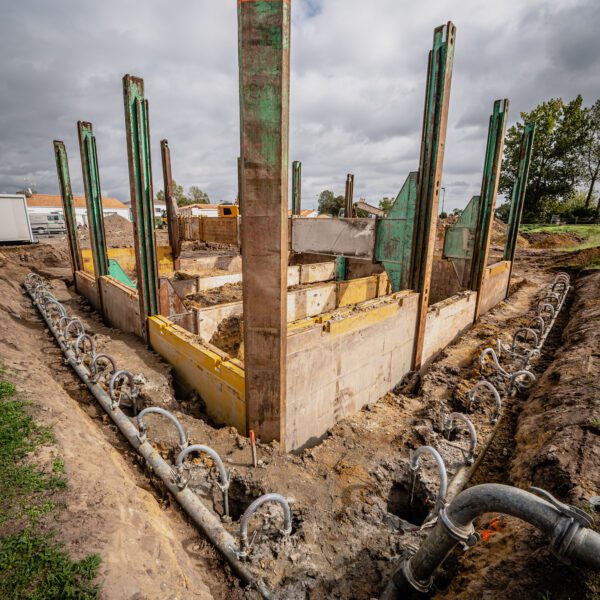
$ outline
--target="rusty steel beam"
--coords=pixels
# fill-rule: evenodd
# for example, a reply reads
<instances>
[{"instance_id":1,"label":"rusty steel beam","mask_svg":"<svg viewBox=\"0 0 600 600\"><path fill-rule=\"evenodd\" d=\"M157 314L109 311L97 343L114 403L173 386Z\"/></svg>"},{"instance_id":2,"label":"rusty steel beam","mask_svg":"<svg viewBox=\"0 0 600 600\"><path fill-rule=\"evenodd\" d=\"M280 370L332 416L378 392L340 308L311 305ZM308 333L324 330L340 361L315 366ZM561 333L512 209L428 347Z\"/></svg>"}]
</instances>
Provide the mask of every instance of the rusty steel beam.
<instances>
[{"instance_id":1,"label":"rusty steel beam","mask_svg":"<svg viewBox=\"0 0 600 600\"><path fill-rule=\"evenodd\" d=\"M292 164L292 215L299 216L301 215L301 161L294 161Z\"/></svg>"},{"instance_id":2,"label":"rusty steel beam","mask_svg":"<svg viewBox=\"0 0 600 600\"><path fill-rule=\"evenodd\" d=\"M181 263L180 259L181 249L181 242L179 230L178 215L177 205L173 192L173 185L170 150L167 139L161 140L161 152L163 173L165 204L166 202L167 221L168 233L172 256L173 264L173 269L176 271L181 269Z\"/></svg>"},{"instance_id":3,"label":"rusty steel beam","mask_svg":"<svg viewBox=\"0 0 600 600\"><path fill-rule=\"evenodd\" d=\"M97 154L96 141L93 131L92 123L88 122L78 121L78 135L88 218L88 223L95 276L96 279L109 274L109 266L103 212L103 204L101 192Z\"/></svg>"},{"instance_id":4,"label":"rusty steel beam","mask_svg":"<svg viewBox=\"0 0 600 600\"><path fill-rule=\"evenodd\" d=\"M285 414L287 319L288 185L290 31L290 0L238 0L238 36L240 87L240 101L243 217L242 224L243 290L247 430L254 430L263 441L278 440L285 446Z\"/></svg>"},{"instance_id":5,"label":"rusty steel beam","mask_svg":"<svg viewBox=\"0 0 600 600\"><path fill-rule=\"evenodd\" d=\"M452 22L434 29L433 49L429 53L427 84L424 111L421 148L417 187L417 199L411 263L411 288L420 293L414 356L414 367L418 370L421 366L427 311L429 301L439 200L445 144L456 33L456 29Z\"/></svg>"},{"instance_id":6,"label":"rusty steel beam","mask_svg":"<svg viewBox=\"0 0 600 600\"><path fill-rule=\"evenodd\" d=\"M144 94L144 83L143 79L126 74L123 78L124 105L131 203L133 220L133 233L136 256L136 266L137 284L141 318L145 335L147 337L146 317L159 314L159 290L158 263L154 225L154 207L148 109L148 102Z\"/></svg>"},{"instance_id":7,"label":"rusty steel beam","mask_svg":"<svg viewBox=\"0 0 600 600\"><path fill-rule=\"evenodd\" d=\"M510 279L512 273L516 250L519 231L527 186L529 171L535 136L536 123L525 123L520 148L519 164L517 174L513 188L511 198L511 203L507 231L507 236L504 253L504 260L511 261L509 277L509 282L507 286L507 297L510 286Z\"/></svg>"},{"instance_id":8,"label":"rusty steel beam","mask_svg":"<svg viewBox=\"0 0 600 600\"><path fill-rule=\"evenodd\" d=\"M77 223L70 177L67 154L65 146L62 141L55 140L53 143L59 183L62 200L69 249L69 253L73 271L74 272L83 270L83 264L77 230Z\"/></svg>"},{"instance_id":9,"label":"rusty steel beam","mask_svg":"<svg viewBox=\"0 0 600 600\"><path fill-rule=\"evenodd\" d=\"M344 208L344 218L352 218L355 216L354 211L353 197L354 181L354 174L347 174L346 184L345 185Z\"/></svg>"},{"instance_id":10,"label":"rusty steel beam","mask_svg":"<svg viewBox=\"0 0 600 600\"><path fill-rule=\"evenodd\" d=\"M470 275L470 289L478 291L476 305L475 318L479 318L479 309L481 302L482 290L489 253L489 248L493 226L495 205L500 175L509 103L508 99L495 101L493 111L489 121L489 127L480 198L479 210Z\"/></svg>"}]
</instances>

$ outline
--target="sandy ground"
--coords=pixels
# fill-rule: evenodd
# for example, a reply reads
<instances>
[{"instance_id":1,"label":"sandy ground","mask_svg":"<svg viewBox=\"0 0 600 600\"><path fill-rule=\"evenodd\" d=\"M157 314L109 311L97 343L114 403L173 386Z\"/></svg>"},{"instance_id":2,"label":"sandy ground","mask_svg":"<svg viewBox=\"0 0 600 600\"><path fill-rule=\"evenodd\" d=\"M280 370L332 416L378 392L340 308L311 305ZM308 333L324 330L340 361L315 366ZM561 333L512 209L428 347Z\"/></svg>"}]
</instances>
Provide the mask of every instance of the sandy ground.
<instances>
[{"instance_id":1,"label":"sandy ground","mask_svg":"<svg viewBox=\"0 0 600 600\"><path fill-rule=\"evenodd\" d=\"M19 286L31 263L45 276L59 276L64 259L51 248L40 246L24 249L0 248L0 309L3 323L0 341L0 357L17 385L33 402L37 419L53 425L60 457L64 460L70 487L64 499L68 508L46 526L55 528L76 557L98 552L102 557L100 576L103 581L103 597L111 599L142 599L228 598L230 585L215 552L165 499L161 497L126 453L126 443L108 425L100 410L89 402L89 396L75 375L62 364L61 354L39 316ZM150 356L135 362L135 368L149 373L162 373L157 358ZM73 302L72 297L60 279L56 283L56 291L60 301ZM151 374L149 389L158 394L161 384L168 388L168 379L163 368L160 385ZM39 459L50 463L53 457L42 454ZM116 345L123 342L112 332ZM99 329L101 336L109 332Z\"/></svg>"},{"instance_id":2,"label":"sandy ground","mask_svg":"<svg viewBox=\"0 0 600 600\"><path fill-rule=\"evenodd\" d=\"M479 353L499 335L506 336L531 316L539 287L549 281L557 256L546 251L528 251L527 261L518 263L514 293L439 357L426 375L335 426L321 445L297 455L285 455L276 444L259 445L260 468L251 468L249 443L231 428L214 428L203 414L199 398L176 396L171 388L170 369L136 339L105 327L84 303L59 281L54 284L71 311L82 318L101 348L148 379L143 389L144 403L170 407L183 423L193 443L207 443L219 452L232 472L231 506L234 522L227 527L236 534L240 513L255 498L268 491L278 491L289 497L294 513L293 534L283 539L276 530L280 520L278 509L266 509L255 517L252 527L257 534L248 565L278 590L277 598L371 598L377 596L397 566L403 549L424 537L415 526L425 517L437 490L437 473L427 464L417 477L415 501L411 507L407 501L409 451L426 442L439 447L452 475L462 465L462 454L444 441L441 424L444 413L465 409L465 393L478 376L475 366ZM82 553L98 552L104 557L105 598L157 598L200 597L234 598L243 596L212 549L173 507L157 482L139 468L137 461L71 373L61 365L60 355L19 286L30 266L51 278L67 278L64 252L39 248L32 252L16 249L0 254L0 310L7 314L8 332L0 343L0 355L17 373L17 382L39 398L40 412L56 422L57 436L71 480L70 518L60 524L61 538ZM502 521L502 529L487 543L450 561L437 583L446 598L501 598L510 576L526 583L510 597L539 599L548 590L552 599L560 597L560 579L548 582L541 567L525 578L523 569L529 556L541 557L538 565L572 579L580 572L556 567L558 563L545 549L545 543L523 525ZM537 389L543 389L542 382L529 399L517 398L507 403L502 424L476 478L509 482L514 457L514 481L522 485L533 476L532 432L547 428L544 402L536 404ZM217 513L222 511L221 496L208 460L194 460L190 485ZM177 437L161 418L149 418L150 439L167 459L173 460ZM480 404L471 414L483 445L491 433L488 407ZM582 470L572 469L567 473L583 496L598 480L579 480ZM543 441L538 460L569 438L570 431L563 438ZM542 358L537 368L543 382L554 354ZM579 429L586 432L585 444L597 449L597 436L579 424ZM578 598L593 598L591 584L575 588ZM593 309L581 319L582 326L599 321ZM591 377L597 374L596 355L589 359ZM582 417L577 407L561 424ZM93 467L81 448L94 449ZM466 436L461 432L453 443L466 445ZM560 345L560 338L548 345L553 354ZM560 489L554 490L563 501L572 499ZM586 364L579 355L572 363ZM593 450L588 459L598 462ZM164 596L160 584L172 594ZM459 573L450 585L450 576Z\"/></svg>"}]
</instances>

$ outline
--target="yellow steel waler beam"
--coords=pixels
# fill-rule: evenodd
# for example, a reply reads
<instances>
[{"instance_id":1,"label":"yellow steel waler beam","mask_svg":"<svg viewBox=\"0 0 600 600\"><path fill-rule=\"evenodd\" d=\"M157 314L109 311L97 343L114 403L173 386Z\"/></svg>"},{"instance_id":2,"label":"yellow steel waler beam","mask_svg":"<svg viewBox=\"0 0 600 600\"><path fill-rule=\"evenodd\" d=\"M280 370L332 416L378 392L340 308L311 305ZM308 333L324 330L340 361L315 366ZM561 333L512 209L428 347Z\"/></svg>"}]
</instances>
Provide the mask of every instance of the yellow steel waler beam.
<instances>
[{"instance_id":1,"label":"yellow steel waler beam","mask_svg":"<svg viewBox=\"0 0 600 600\"><path fill-rule=\"evenodd\" d=\"M194 335L162 316L153 316L148 318L149 341L152 348L173 367L177 376L177 381L184 389L197 392L204 402L209 416L217 422L236 427L240 434L246 435L246 411L244 370L196 341Z\"/></svg>"}]
</instances>

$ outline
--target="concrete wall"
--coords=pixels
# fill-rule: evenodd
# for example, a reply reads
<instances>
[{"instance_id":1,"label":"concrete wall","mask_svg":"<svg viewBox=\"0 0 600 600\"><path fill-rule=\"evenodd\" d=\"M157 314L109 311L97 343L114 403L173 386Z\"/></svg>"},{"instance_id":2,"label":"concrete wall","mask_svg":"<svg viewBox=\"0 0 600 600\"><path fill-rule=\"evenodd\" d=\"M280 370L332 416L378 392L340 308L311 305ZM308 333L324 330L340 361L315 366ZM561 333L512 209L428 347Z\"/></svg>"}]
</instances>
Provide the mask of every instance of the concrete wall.
<instances>
[{"instance_id":1,"label":"concrete wall","mask_svg":"<svg viewBox=\"0 0 600 600\"><path fill-rule=\"evenodd\" d=\"M350 306L385 295L389 292L389 283L386 273L378 275L350 281L344 281L318 284L288 292L287 311L287 319L288 323L315 316L334 310L339 307ZM210 341L222 320L229 317L243 315L243 302L239 301L205 308L196 309L198 320L198 333L202 340Z\"/></svg>"},{"instance_id":2,"label":"concrete wall","mask_svg":"<svg viewBox=\"0 0 600 600\"><path fill-rule=\"evenodd\" d=\"M483 280L478 314L477 317L483 315L505 299L509 282L510 268L510 261L501 261L487 267Z\"/></svg>"},{"instance_id":3,"label":"concrete wall","mask_svg":"<svg viewBox=\"0 0 600 600\"><path fill-rule=\"evenodd\" d=\"M174 367L176 384L186 392L196 391L200 396L210 417L218 423L236 427L242 435L246 435L246 415L244 371L237 361L227 360L226 356L217 349L197 342L194 336L165 317L156 316L148 318L149 343L155 351Z\"/></svg>"},{"instance_id":4,"label":"concrete wall","mask_svg":"<svg viewBox=\"0 0 600 600\"><path fill-rule=\"evenodd\" d=\"M402 292L368 310L352 313L346 318L292 332L288 336L287 363L287 389L285 450L297 449L317 442L337 421L353 414L366 404L377 400L397 384L411 368L417 315L418 293Z\"/></svg>"},{"instance_id":5,"label":"concrete wall","mask_svg":"<svg viewBox=\"0 0 600 600\"><path fill-rule=\"evenodd\" d=\"M429 307L427 315L422 362L424 364L433 359L435 355L453 341L474 323L477 296L476 292L468 291L451 297Z\"/></svg>"},{"instance_id":6,"label":"concrete wall","mask_svg":"<svg viewBox=\"0 0 600 600\"><path fill-rule=\"evenodd\" d=\"M96 281L94 277L83 271L76 271L74 275L75 277L76 286L78 293L85 297L96 310L100 310L100 303Z\"/></svg>"},{"instance_id":7,"label":"concrete wall","mask_svg":"<svg viewBox=\"0 0 600 600\"><path fill-rule=\"evenodd\" d=\"M142 324L140 318L140 311L138 295L135 291L110 276L99 278L104 311L104 316L107 322L113 327L115 327L126 333L133 333L141 337L143 334Z\"/></svg>"},{"instance_id":8,"label":"concrete wall","mask_svg":"<svg viewBox=\"0 0 600 600\"><path fill-rule=\"evenodd\" d=\"M241 255L237 254L231 255L218 255L206 256L195 258L181 258L181 269L186 272L192 274L200 271L204 271L212 269L216 269L228 271L234 273L242 271L242 262Z\"/></svg>"}]
</instances>

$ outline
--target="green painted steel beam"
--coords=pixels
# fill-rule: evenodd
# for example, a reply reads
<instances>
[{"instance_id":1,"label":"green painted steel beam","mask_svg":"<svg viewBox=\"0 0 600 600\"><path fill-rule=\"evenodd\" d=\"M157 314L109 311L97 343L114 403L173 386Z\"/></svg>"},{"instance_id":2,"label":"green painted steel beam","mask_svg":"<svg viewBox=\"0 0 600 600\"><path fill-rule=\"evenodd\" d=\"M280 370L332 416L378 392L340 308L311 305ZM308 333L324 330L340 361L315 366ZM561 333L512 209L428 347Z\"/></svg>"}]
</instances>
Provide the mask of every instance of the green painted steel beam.
<instances>
[{"instance_id":1,"label":"green painted steel beam","mask_svg":"<svg viewBox=\"0 0 600 600\"><path fill-rule=\"evenodd\" d=\"M428 303L429 281L431 273L437 216L445 141L447 118L454 54L456 27L449 21L445 26L437 27L434 31L433 47L429 55L428 71L417 192L417 202L415 218L415 231L413 239L413 253L411 267L411 287L422 294L422 301L426 308Z\"/></svg>"},{"instance_id":2,"label":"green painted steel beam","mask_svg":"<svg viewBox=\"0 0 600 600\"><path fill-rule=\"evenodd\" d=\"M74 272L83 270L83 264L78 237L76 215L69 171L68 160L65 146L63 142L55 140L53 143L59 184L62 200L70 256L72 268Z\"/></svg>"},{"instance_id":3,"label":"green painted steel beam","mask_svg":"<svg viewBox=\"0 0 600 600\"><path fill-rule=\"evenodd\" d=\"M89 122L78 121L78 134L88 217L88 225L90 233L90 241L96 278L110 274L107 251L102 199L97 154L96 141L93 131L93 125Z\"/></svg>"},{"instance_id":4,"label":"green painted steel beam","mask_svg":"<svg viewBox=\"0 0 600 600\"><path fill-rule=\"evenodd\" d=\"M489 251L489 245L493 223L495 203L500 174L504 141L508 113L509 101L505 99L495 101L492 115L490 117L481 191L479 211L473 253L470 268L469 288L480 291L487 262Z\"/></svg>"},{"instance_id":5,"label":"green painted steel beam","mask_svg":"<svg viewBox=\"0 0 600 600\"><path fill-rule=\"evenodd\" d=\"M525 123L521 141L519 163L517 174L513 188L511 198L511 203L507 231L507 236L504 253L504 260L514 261L518 236L526 192L536 127L536 123Z\"/></svg>"},{"instance_id":6,"label":"green painted steel beam","mask_svg":"<svg viewBox=\"0 0 600 600\"><path fill-rule=\"evenodd\" d=\"M288 221L289 141L289 94L291 15L289 0L238 0L238 57L240 89L240 154L242 158L242 249L244 317L246 426L264 441L280 440L284 447L288 442L285 429L286 386Z\"/></svg>"},{"instance_id":7,"label":"green painted steel beam","mask_svg":"<svg viewBox=\"0 0 600 600\"><path fill-rule=\"evenodd\" d=\"M443 164L456 35L456 29L452 22L434 29L433 47L429 54L421 146L418 176L410 275L410 287L420 294L419 298L416 335L413 359L414 369L419 369L421 365L434 256L437 219Z\"/></svg>"},{"instance_id":8,"label":"green painted steel beam","mask_svg":"<svg viewBox=\"0 0 600 600\"><path fill-rule=\"evenodd\" d=\"M300 161L293 161L292 166L292 215L299 216L301 215L301 177L302 179L301 171L302 167Z\"/></svg>"},{"instance_id":9,"label":"green painted steel beam","mask_svg":"<svg viewBox=\"0 0 600 600\"><path fill-rule=\"evenodd\" d=\"M145 97L143 79L125 74L123 81L124 105L132 213L134 222L134 242L136 254L137 283L141 315L145 318L159 313L158 293L159 289L157 252L156 248L154 222L154 206L149 126L148 101Z\"/></svg>"},{"instance_id":10,"label":"green painted steel beam","mask_svg":"<svg viewBox=\"0 0 600 600\"><path fill-rule=\"evenodd\" d=\"M395 293L410 286L410 273L417 194L417 186L418 172L411 172L407 178L392 207L385 217L377 220L377 226L375 252L375 259L383 265L388 275L392 289Z\"/></svg>"}]
</instances>

